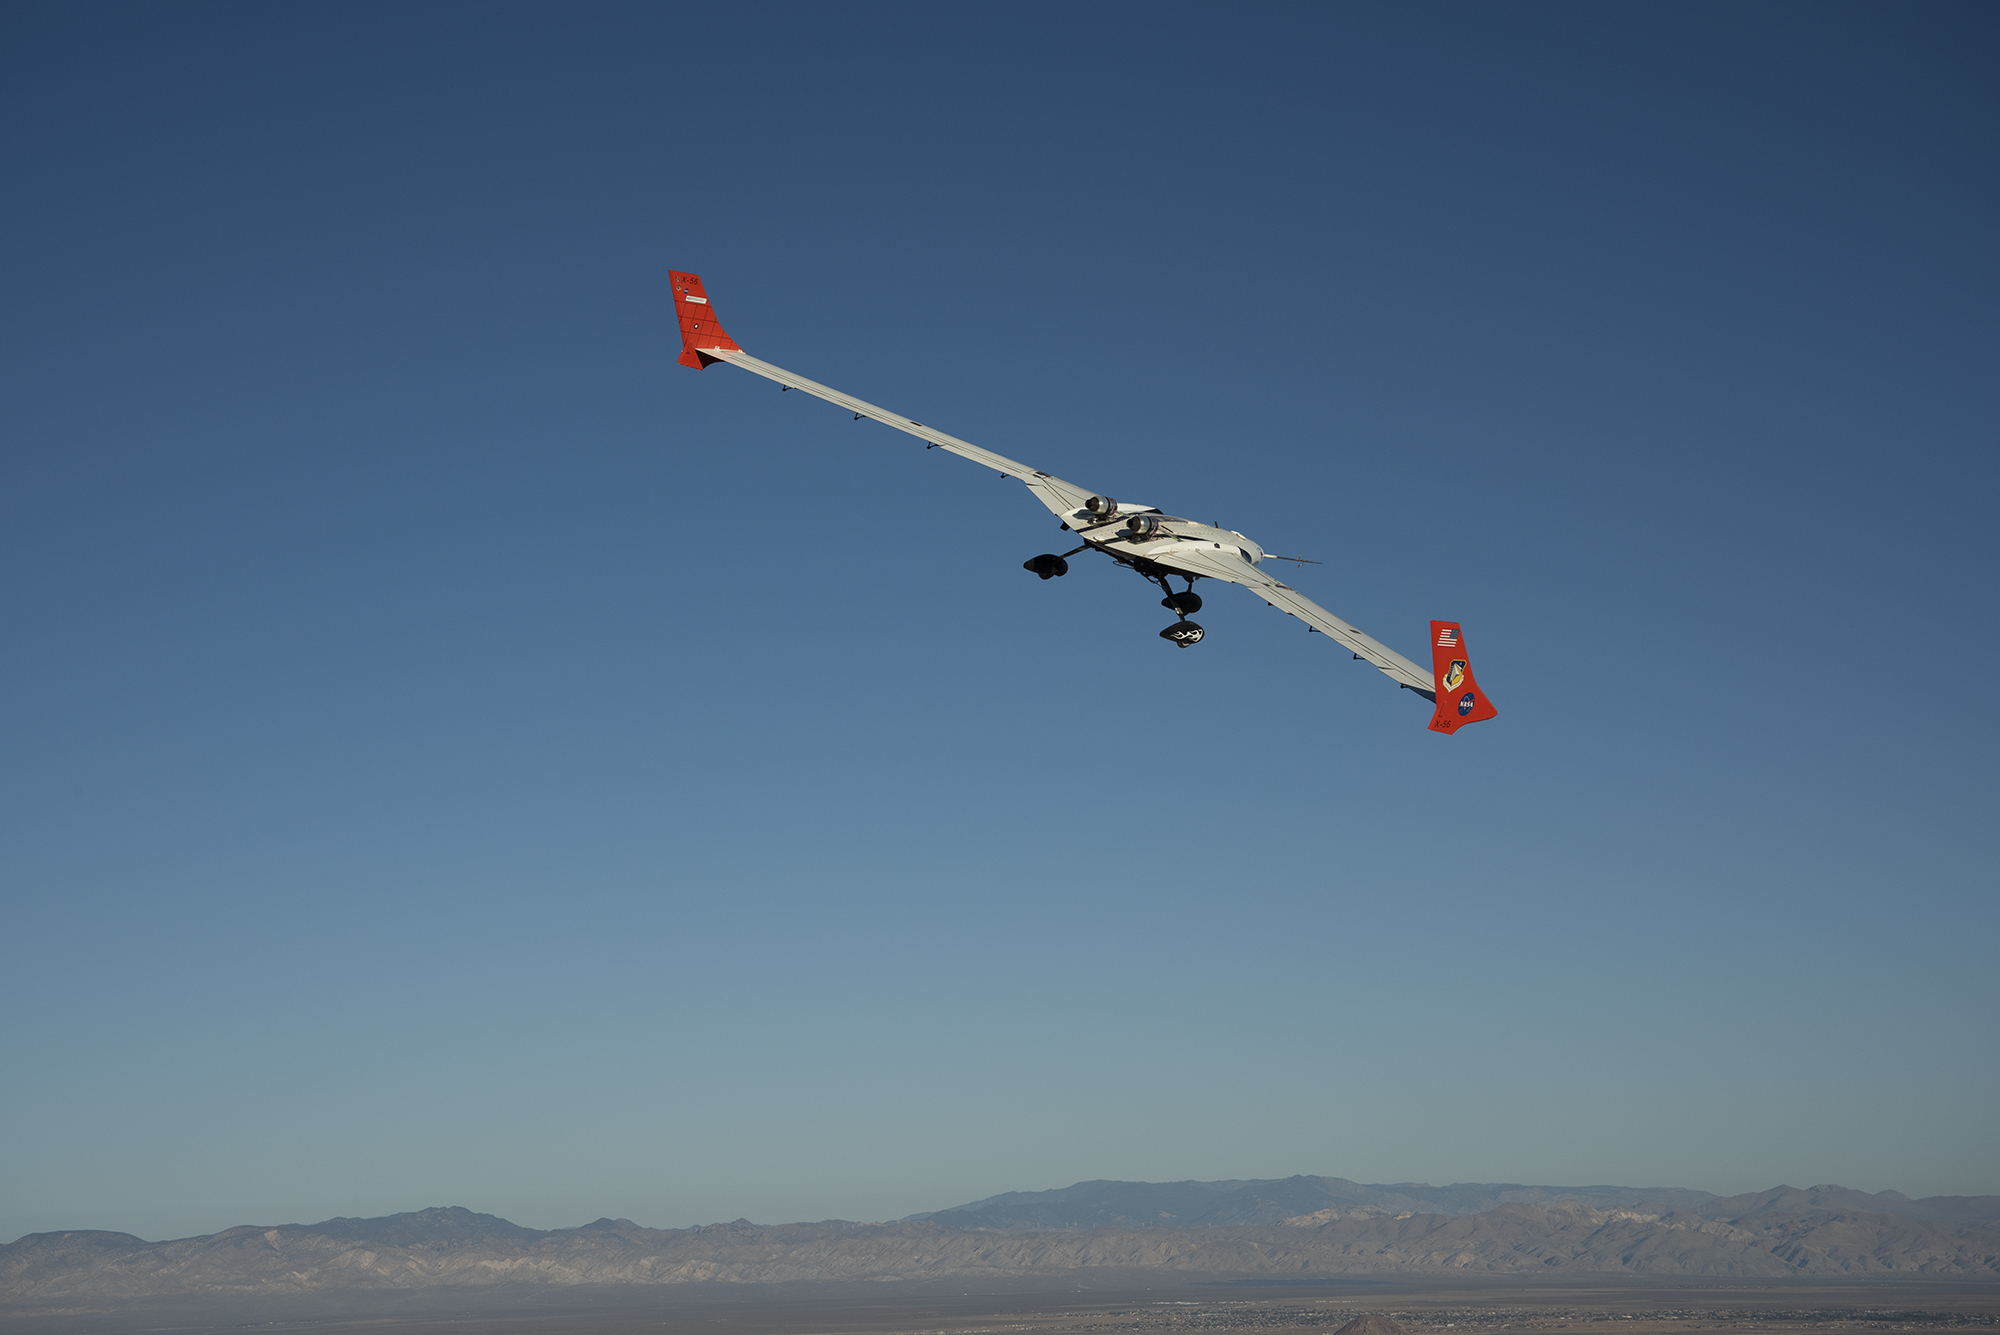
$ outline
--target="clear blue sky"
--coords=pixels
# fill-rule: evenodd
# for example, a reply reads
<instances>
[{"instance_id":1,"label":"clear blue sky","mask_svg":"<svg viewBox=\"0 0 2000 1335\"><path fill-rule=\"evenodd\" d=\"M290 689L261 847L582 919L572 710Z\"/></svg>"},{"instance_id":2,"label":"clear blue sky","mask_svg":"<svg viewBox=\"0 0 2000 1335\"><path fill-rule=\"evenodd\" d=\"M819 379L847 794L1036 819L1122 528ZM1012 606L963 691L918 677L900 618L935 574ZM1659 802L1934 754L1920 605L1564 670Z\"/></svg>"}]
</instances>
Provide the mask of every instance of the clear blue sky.
<instances>
[{"instance_id":1,"label":"clear blue sky","mask_svg":"<svg viewBox=\"0 0 2000 1335\"><path fill-rule=\"evenodd\" d=\"M0 37L0 603L1 1233L94 1226L157 1236L458 1203L534 1224L885 1217L1069 1181L1327 1174L1390 1179L2000 1192L1993 692L1998 11L1988 4L1736 6L12 6ZM701 272L730 331L755 354L1096 489L1226 525L1325 563L1284 577L1369 632L1420 658L1427 618L1459 619L1501 717L1448 739L1425 731L1425 706L1243 591L1208 587L1203 646L1172 649L1155 591L1099 558L1045 584L1019 566L1065 537L1018 484L730 368L677 367L667 268Z\"/></svg>"}]
</instances>

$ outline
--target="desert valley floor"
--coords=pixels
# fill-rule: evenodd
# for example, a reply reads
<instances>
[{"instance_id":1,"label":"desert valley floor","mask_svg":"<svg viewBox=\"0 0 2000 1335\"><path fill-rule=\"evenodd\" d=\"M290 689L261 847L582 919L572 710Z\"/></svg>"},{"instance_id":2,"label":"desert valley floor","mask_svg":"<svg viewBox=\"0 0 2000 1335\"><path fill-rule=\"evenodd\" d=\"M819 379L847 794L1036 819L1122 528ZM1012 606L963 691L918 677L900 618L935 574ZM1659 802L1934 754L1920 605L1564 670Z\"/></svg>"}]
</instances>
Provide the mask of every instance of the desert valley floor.
<instances>
[{"instance_id":1,"label":"desert valley floor","mask_svg":"<svg viewBox=\"0 0 2000 1335\"><path fill-rule=\"evenodd\" d=\"M939 1284L685 1285L669 1296L626 1288L459 1291L447 1296L381 1295L338 1312L268 1303L225 1309L149 1305L144 1311L46 1311L7 1322L11 1335L183 1335L202 1330L311 1335L1126 1335L1302 1331L1331 1335L1363 1312L1390 1317L1413 1335L1526 1333L1576 1335L1859 1335L1863 1332L2000 1332L2000 1284L1940 1280L1849 1283L1691 1281L1638 1286L1613 1278L1556 1285L1428 1284L1368 1280L1272 1283L1223 1279L1148 1283L1148 1277L1099 1275L1056 1292L1047 1283L951 1291Z\"/></svg>"}]
</instances>

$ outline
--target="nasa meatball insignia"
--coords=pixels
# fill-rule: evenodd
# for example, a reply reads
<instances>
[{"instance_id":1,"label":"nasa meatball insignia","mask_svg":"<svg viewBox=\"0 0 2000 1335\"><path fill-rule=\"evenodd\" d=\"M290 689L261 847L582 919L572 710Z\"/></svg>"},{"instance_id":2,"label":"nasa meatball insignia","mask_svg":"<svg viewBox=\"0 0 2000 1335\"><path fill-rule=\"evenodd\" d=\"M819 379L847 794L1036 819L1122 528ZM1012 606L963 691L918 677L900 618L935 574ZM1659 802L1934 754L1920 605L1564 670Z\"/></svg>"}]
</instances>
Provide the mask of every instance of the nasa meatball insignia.
<instances>
[{"instance_id":1,"label":"nasa meatball insignia","mask_svg":"<svg viewBox=\"0 0 2000 1335\"><path fill-rule=\"evenodd\" d=\"M1460 698L1458 705L1458 713L1462 716L1468 715L1474 706L1475 700L1475 693L1469 691Z\"/></svg>"}]
</instances>

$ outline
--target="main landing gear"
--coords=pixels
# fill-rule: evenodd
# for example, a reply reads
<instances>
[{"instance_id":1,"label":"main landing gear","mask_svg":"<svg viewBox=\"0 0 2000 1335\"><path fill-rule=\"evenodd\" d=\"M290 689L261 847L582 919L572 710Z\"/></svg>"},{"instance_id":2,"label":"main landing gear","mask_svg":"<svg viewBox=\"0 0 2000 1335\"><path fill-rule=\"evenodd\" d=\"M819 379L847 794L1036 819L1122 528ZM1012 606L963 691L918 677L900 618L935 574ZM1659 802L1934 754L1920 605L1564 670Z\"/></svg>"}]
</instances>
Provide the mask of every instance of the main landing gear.
<instances>
[{"instance_id":1,"label":"main landing gear","mask_svg":"<svg viewBox=\"0 0 2000 1335\"><path fill-rule=\"evenodd\" d=\"M1158 583L1166 595L1161 601L1161 605L1176 613L1179 618L1177 623L1161 631L1159 636L1172 642L1179 648L1189 647L1201 641L1205 632L1200 625L1188 619L1190 613L1200 611L1202 599L1192 591L1193 578L1186 576L1187 590L1177 594L1172 591L1164 574L1148 574L1148 578Z\"/></svg>"}]
</instances>

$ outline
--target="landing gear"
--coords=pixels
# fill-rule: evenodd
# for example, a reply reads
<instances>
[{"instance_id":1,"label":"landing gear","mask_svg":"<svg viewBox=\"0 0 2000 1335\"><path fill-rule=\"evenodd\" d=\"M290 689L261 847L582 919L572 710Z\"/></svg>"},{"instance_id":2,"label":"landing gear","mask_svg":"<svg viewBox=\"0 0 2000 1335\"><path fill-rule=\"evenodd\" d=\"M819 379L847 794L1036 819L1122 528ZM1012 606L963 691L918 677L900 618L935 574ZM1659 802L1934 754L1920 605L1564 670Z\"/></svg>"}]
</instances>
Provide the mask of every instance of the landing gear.
<instances>
[{"instance_id":1,"label":"landing gear","mask_svg":"<svg viewBox=\"0 0 2000 1335\"><path fill-rule=\"evenodd\" d=\"M1180 572L1134 555L1129 555L1097 543L1086 542L1081 546L1060 555L1044 553L1025 561L1022 566L1044 581L1065 575L1069 569L1067 558L1095 547L1159 586L1164 594L1160 604L1177 615L1177 623L1160 632L1160 636L1182 649L1201 642L1205 633L1200 625L1187 618L1202 608L1203 600L1192 591L1196 576ZM1185 581L1186 590L1176 593L1168 582L1169 575Z\"/></svg>"},{"instance_id":2,"label":"landing gear","mask_svg":"<svg viewBox=\"0 0 2000 1335\"><path fill-rule=\"evenodd\" d=\"M1087 543L1061 555L1041 554L1023 563L1023 568L1037 574L1043 581L1065 575L1068 571L1067 557L1077 554L1088 549L1091 544Z\"/></svg>"},{"instance_id":3,"label":"landing gear","mask_svg":"<svg viewBox=\"0 0 2000 1335\"><path fill-rule=\"evenodd\" d=\"M1173 592L1164 574L1152 574L1148 576L1159 584L1166 596L1161 601L1161 605L1176 613L1181 620L1159 633L1161 637L1175 643L1178 648L1190 647L1201 641L1204 635L1203 627L1187 618L1192 613L1201 609L1202 599L1192 591L1193 577L1183 576L1188 588L1182 593Z\"/></svg>"},{"instance_id":4,"label":"landing gear","mask_svg":"<svg viewBox=\"0 0 2000 1335\"><path fill-rule=\"evenodd\" d=\"M1065 575L1068 571L1068 563L1063 557L1051 554L1041 554L1023 563L1023 568L1037 574L1043 581Z\"/></svg>"}]
</instances>

